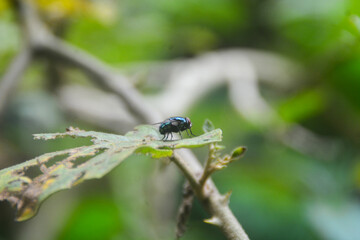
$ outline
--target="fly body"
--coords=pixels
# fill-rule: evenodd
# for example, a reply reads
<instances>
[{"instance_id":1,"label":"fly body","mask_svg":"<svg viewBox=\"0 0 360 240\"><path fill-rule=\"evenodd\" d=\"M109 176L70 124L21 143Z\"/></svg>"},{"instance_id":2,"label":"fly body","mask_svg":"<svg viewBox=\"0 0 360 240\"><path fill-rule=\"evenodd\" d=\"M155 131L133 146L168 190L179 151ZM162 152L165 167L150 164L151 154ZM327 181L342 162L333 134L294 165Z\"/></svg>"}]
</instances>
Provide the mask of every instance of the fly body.
<instances>
[{"instance_id":1,"label":"fly body","mask_svg":"<svg viewBox=\"0 0 360 240\"><path fill-rule=\"evenodd\" d=\"M164 141L168 139L169 135L171 135L171 140L173 136L172 134L173 132L178 133L180 134L181 140L182 138L181 131L186 131L188 135L189 136L190 136L188 130L190 131L191 135L195 136L192 132L191 130L192 124L189 118L187 117L171 117L161 122L159 128L159 132L164 136L162 140L164 140Z\"/></svg>"}]
</instances>

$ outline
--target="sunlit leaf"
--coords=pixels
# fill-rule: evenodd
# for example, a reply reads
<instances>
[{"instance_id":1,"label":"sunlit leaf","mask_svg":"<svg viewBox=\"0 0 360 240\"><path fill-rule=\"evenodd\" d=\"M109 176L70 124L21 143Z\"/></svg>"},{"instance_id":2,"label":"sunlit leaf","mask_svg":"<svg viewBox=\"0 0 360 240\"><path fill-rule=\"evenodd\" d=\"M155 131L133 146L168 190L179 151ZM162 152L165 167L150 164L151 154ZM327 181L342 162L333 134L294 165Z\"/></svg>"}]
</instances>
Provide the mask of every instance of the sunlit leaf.
<instances>
[{"instance_id":1,"label":"sunlit leaf","mask_svg":"<svg viewBox=\"0 0 360 240\"><path fill-rule=\"evenodd\" d=\"M198 147L211 143L221 141L221 130L217 129L197 137L165 142L161 140L162 136L154 126L145 125L141 125L125 135L119 135L90 131L85 131L75 128L70 128L64 133L35 134L35 139L39 139L48 140L70 136L75 138L80 137L89 137L93 143L92 145L79 147L45 154L20 164L4 169L0 171L0 200L7 200L17 207L16 221L22 221L28 219L35 215L40 204L53 193L63 189L67 189L88 179L101 178L133 153L138 153L150 155L155 158L167 157L172 155L174 149ZM55 158L61 158L53 163L49 162Z\"/></svg>"},{"instance_id":2,"label":"sunlit leaf","mask_svg":"<svg viewBox=\"0 0 360 240\"><path fill-rule=\"evenodd\" d=\"M9 4L8 1L0 1L0 13L9 8Z\"/></svg>"},{"instance_id":3,"label":"sunlit leaf","mask_svg":"<svg viewBox=\"0 0 360 240\"><path fill-rule=\"evenodd\" d=\"M100 21L104 23L109 23L114 21L116 15L116 11L114 11L114 6L111 2L107 1L99 1L77 0L36 0L35 2L39 10L45 15L47 19L52 21L57 20L61 20L79 15L84 15L95 18Z\"/></svg>"},{"instance_id":4,"label":"sunlit leaf","mask_svg":"<svg viewBox=\"0 0 360 240\"><path fill-rule=\"evenodd\" d=\"M358 36L360 33L360 17L356 15L351 15L349 18L349 24L352 28L353 31L352 32L356 34Z\"/></svg>"}]
</instances>

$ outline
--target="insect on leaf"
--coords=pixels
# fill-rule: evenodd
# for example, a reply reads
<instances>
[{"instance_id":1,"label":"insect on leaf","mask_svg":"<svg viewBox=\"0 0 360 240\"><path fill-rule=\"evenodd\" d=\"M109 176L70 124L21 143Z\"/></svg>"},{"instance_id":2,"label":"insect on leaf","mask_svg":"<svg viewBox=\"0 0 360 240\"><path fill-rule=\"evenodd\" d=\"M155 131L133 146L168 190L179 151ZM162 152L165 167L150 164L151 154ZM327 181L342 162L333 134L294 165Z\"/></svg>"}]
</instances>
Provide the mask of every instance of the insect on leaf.
<instances>
[{"instance_id":1,"label":"insect on leaf","mask_svg":"<svg viewBox=\"0 0 360 240\"><path fill-rule=\"evenodd\" d=\"M48 140L70 136L74 138L81 137L90 137L93 144L89 146L84 146L45 154L17 165L4 169L0 170L0 200L7 200L17 208L16 220L19 221L27 220L35 215L41 203L48 197L55 192L72 187L88 179L101 178L124 160L130 155L134 153L148 154L155 158L167 157L172 155L174 149L181 148L186 148L199 147L209 143L221 141L221 130L217 129L197 137L165 142L160 140L162 137L155 127L147 125L141 125L125 135L119 135L90 131L85 131L71 127L64 133L35 134L33 138L38 139ZM30 178L26 172L34 168L38 171L38 175ZM56 157L61 159L50 165L51 161ZM84 158L87 160L79 163L75 161Z\"/></svg>"}]
</instances>

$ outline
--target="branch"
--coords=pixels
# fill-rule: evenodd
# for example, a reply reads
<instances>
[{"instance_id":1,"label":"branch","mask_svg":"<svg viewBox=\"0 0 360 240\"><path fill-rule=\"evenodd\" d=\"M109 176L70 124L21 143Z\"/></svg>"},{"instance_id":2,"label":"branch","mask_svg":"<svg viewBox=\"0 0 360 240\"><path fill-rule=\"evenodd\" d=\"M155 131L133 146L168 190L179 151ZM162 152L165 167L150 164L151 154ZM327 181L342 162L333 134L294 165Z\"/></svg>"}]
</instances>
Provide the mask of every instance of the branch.
<instances>
[{"instance_id":1,"label":"branch","mask_svg":"<svg viewBox=\"0 0 360 240\"><path fill-rule=\"evenodd\" d=\"M188 152L179 152L174 154L174 155L171 159L181 170L191 185L197 197L205 208L212 216L210 220L206 220L205 222L218 226L229 240L247 240L249 239L247 235L240 224L237 220L228 206L229 194L221 195L214 184L211 179L207 180L205 185L203 187L200 182L200 178L204 170L203 169L198 161L192 161L192 159L187 156Z\"/></svg>"},{"instance_id":2,"label":"branch","mask_svg":"<svg viewBox=\"0 0 360 240\"><path fill-rule=\"evenodd\" d=\"M25 63L29 62L32 51L44 57L49 57L62 60L65 63L70 64L81 69L93 79L97 85L108 91L113 92L125 102L129 110L140 120L148 123L152 123L162 119L160 114L154 107L150 106L137 90L129 83L125 77L121 75L105 64L81 50L71 46L56 37L46 29L36 14L36 12L28 1L24 1L18 0L19 8L23 25L28 35L29 49L25 53L26 58L22 57L20 59L28 59ZM228 205L228 195L223 196L218 191L214 183L209 178L203 187L199 180L204 171L196 157L189 150L181 150L174 155L171 159L180 169L188 180L192 187L196 195L204 206L213 217L206 222L219 226L229 240L245 240L249 239L245 232L231 211ZM11 79L19 79L20 73L16 71L17 75ZM23 64L22 70L28 65Z\"/></svg>"},{"instance_id":3,"label":"branch","mask_svg":"<svg viewBox=\"0 0 360 240\"><path fill-rule=\"evenodd\" d=\"M183 189L183 199L178 211L177 221L176 232L176 239L180 239L184 234L186 230L186 224L191 212L192 207L193 203L194 195L192 188L187 180L184 184Z\"/></svg>"},{"instance_id":4,"label":"branch","mask_svg":"<svg viewBox=\"0 0 360 240\"><path fill-rule=\"evenodd\" d=\"M100 87L115 94L126 102L129 111L142 122L152 123L157 122L162 118L159 112L150 106L141 96L128 81L126 77L117 72L112 68L85 52L77 48L66 43L52 34L41 21L32 5L28 1L18 0L18 8L22 25L26 34L27 47L27 51L36 54L36 56L48 57L63 61L65 64L72 65L80 69L85 73Z\"/></svg>"},{"instance_id":5,"label":"branch","mask_svg":"<svg viewBox=\"0 0 360 240\"><path fill-rule=\"evenodd\" d=\"M129 82L125 77L116 72L111 68L92 56L79 49L69 45L54 37L53 41L45 42L42 49L42 54L46 55L50 57L62 60L65 64L70 64L82 70L99 86L105 90L112 92L123 100L132 114L140 120L140 121L150 123L158 122L162 118L159 112L149 105L141 96Z\"/></svg>"},{"instance_id":6,"label":"branch","mask_svg":"<svg viewBox=\"0 0 360 240\"><path fill-rule=\"evenodd\" d=\"M22 75L28 66L32 58L32 54L29 48L26 47L21 50L13 60L12 62L5 73L0 83L0 119L7 105L12 94L16 88L20 80Z\"/></svg>"}]
</instances>

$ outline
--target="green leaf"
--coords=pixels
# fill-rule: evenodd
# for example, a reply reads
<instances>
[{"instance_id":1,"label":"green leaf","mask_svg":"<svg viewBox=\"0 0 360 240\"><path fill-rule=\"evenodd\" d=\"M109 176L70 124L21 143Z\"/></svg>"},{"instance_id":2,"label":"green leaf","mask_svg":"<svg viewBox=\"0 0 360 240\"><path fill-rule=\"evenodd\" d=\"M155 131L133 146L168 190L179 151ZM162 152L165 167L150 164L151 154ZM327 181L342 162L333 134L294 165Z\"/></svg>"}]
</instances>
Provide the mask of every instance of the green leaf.
<instances>
[{"instance_id":1,"label":"green leaf","mask_svg":"<svg viewBox=\"0 0 360 240\"><path fill-rule=\"evenodd\" d=\"M215 128L212 122L208 119L206 119L204 123L202 129L203 127L203 131L206 133L207 132L213 131Z\"/></svg>"},{"instance_id":2,"label":"green leaf","mask_svg":"<svg viewBox=\"0 0 360 240\"><path fill-rule=\"evenodd\" d=\"M246 147L239 147L233 150L231 155L231 159L234 159L242 157L245 153L247 149Z\"/></svg>"},{"instance_id":3,"label":"green leaf","mask_svg":"<svg viewBox=\"0 0 360 240\"><path fill-rule=\"evenodd\" d=\"M64 133L34 134L35 139L39 139L48 140L70 136L75 138L80 137L90 137L93 144L89 146L84 146L45 154L20 164L4 169L0 171L0 200L7 200L17 207L16 221L20 221L27 220L35 215L41 203L52 194L63 189L67 189L88 179L101 178L133 153L148 154L155 158L167 157L172 155L174 149L199 147L211 143L221 141L222 133L220 129L217 129L197 137L165 142L161 140L162 136L154 126L146 125L137 126L134 131L128 133L124 136L91 131L85 131L71 127ZM56 157L61 159L54 163L50 162ZM30 176L37 172L38 176Z\"/></svg>"}]
</instances>

